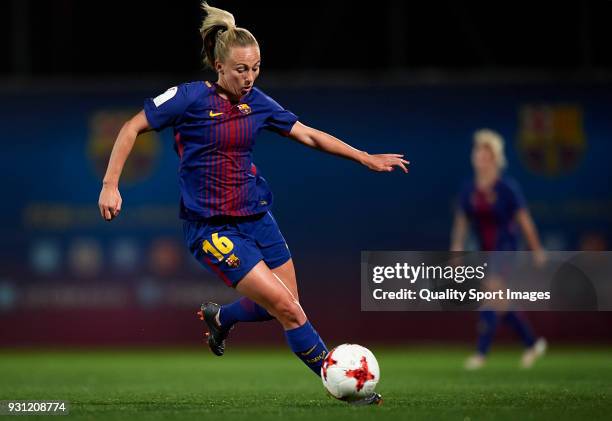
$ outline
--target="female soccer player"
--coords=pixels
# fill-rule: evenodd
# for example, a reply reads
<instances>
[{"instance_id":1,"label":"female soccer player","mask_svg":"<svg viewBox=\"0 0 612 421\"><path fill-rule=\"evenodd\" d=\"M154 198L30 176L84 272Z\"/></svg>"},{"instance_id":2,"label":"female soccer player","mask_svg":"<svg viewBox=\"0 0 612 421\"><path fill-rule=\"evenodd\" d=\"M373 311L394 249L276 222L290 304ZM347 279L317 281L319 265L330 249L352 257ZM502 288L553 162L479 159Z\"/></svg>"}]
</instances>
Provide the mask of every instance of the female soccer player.
<instances>
[{"instance_id":1,"label":"female soccer player","mask_svg":"<svg viewBox=\"0 0 612 421\"><path fill-rule=\"evenodd\" d=\"M480 250L486 251L503 250L518 250L517 223L520 228L530 249L534 252L537 261L542 262L544 257L536 229L518 185L514 180L502 175L502 171L506 165L503 140L500 135L491 130L483 129L475 133L471 160L476 178L466 184L460 193L459 206L456 212L452 233L451 251L462 251L470 225L480 245ZM465 365L467 369L477 369L483 367L495 333L499 317L512 326L522 339L526 349L521 360L521 365L526 368L531 367L537 358L545 353L546 343L542 338L536 340L527 322L515 311L497 312L493 310L480 311L480 326L477 353L468 359Z\"/></svg>"},{"instance_id":2,"label":"female soccer player","mask_svg":"<svg viewBox=\"0 0 612 421\"><path fill-rule=\"evenodd\" d=\"M272 195L266 182L252 162L252 152L256 136L264 128L289 137L307 146L357 162L374 171L392 171L396 166L407 172L407 162L400 153L372 155L354 148L331 135L302 124L295 115L253 86L260 72L260 52L257 40L247 29L236 27L232 14L202 3L206 16L201 27L204 63L212 68L218 76L216 83L200 81L182 84L144 102L144 109L124 124L114 144L99 199L99 206L102 217L109 222L119 215L123 202L117 187L122 169L139 133L172 127L175 135L175 149L179 157L180 216L184 221L184 234L188 247L196 259L245 297L224 307L213 303L203 304L200 314L208 328L208 345L216 355L223 356L227 334L237 322L251 322L275 319L283 326L289 347L317 375L327 352L326 346L309 321L299 302L296 277L290 252L271 212ZM364 403L378 403L381 395L373 394Z\"/></svg>"}]
</instances>

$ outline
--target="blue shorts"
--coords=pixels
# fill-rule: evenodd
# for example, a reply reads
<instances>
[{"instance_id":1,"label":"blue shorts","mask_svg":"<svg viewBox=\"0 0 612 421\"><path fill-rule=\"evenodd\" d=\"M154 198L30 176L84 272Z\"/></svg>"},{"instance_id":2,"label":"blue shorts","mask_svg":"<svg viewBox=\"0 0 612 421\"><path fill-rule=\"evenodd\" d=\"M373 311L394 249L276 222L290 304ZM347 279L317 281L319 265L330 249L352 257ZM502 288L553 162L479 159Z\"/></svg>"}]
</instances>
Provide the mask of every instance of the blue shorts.
<instances>
[{"instance_id":1,"label":"blue shorts","mask_svg":"<svg viewBox=\"0 0 612 421\"><path fill-rule=\"evenodd\" d=\"M184 221L184 236L191 253L203 266L217 275L230 287L234 287L261 259L272 269L280 266L288 261L291 257L288 247L272 214L268 212L245 217L218 216L201 221Z\"/></svg>"}]
</instances>

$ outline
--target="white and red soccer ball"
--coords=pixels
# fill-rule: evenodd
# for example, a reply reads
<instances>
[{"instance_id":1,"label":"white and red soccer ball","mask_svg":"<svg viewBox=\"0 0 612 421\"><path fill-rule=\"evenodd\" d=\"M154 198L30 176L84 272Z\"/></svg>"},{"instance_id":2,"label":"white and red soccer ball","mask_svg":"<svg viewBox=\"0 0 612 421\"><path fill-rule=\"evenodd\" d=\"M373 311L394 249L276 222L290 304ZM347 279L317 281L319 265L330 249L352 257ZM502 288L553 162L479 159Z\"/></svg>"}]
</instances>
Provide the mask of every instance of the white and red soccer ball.
<instances>
[{"instance_id":1,"label":"white and red soccer ball","mask_svg":"<svg viewBox=\"0 0 612 421\"><path fill-rule=\"evenodd\" d=\"M331 395L340 400L351 401L370 396L373 392L380 378L380 371L378 363L375 357L371 351L364 347L356 344L343 344L331 350L327 355L321 367L321 378L324 386Z\"/></svg>"}]
</instances>

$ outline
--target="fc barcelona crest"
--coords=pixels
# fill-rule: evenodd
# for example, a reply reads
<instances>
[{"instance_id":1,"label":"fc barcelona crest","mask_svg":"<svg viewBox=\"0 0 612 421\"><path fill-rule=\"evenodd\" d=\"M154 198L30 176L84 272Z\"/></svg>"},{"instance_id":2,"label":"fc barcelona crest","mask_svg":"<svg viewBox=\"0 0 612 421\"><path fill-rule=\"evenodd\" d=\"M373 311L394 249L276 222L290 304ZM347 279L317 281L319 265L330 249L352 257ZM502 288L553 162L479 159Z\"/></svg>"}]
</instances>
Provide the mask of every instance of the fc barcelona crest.
<instances>
[{"instance_id":1,"label":"fc barcelona crest","mask_svg":"<svg viewBox=\"0 0 612 421\"><path fill-rule=\"evenodd\" d=\"M240 259L234 254L231 254L230 256L226 258L226 262L229 267L231 268L235 268L239 267L240 263Z\"/></svg>"},{"instance_id":2,"label":"fc barcelona crest","mask_svg":"<svg viewBox=\"0 0 612 421\"><path fill-rule=\"evenodd\" d=\"M249 105L247 104L239 104L238 103L237 108L243 115L247 115L251 113L251 109Z\"/></svg>"},{"instance_id":3,"label":"fc barcelona crest","mask_svg":"<svg viewBox=\"0 0 612 421\"><path fill-rule=\"evenodd\" d=\"M586 138L583 126L583 110L579 105L563 104L555 105L523 105L519 112L519 131L517 141L517 148L526 166L533 172L551 177L559 176L570 172L578 166L586 148Z\"/></svg>"}]
</instances>

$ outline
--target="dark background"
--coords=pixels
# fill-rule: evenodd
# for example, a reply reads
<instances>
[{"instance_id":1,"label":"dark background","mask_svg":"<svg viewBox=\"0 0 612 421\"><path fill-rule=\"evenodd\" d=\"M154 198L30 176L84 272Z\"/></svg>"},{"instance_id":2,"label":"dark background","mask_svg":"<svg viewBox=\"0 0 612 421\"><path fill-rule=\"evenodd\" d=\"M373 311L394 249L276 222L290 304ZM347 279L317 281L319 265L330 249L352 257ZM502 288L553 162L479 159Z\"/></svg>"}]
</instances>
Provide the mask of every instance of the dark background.
<instances>
[{"instance_id":1,"label":"dark background","mask_svg":"<svg viewBox=\"0 0 612 421\"><path fill-rule=\"evenodd\" d=\"M439 69L457 71L474 70L547 69L549 74L593 72L612 68L612 58L608 51L612 30L609 24L612 1L595 1L482 3L476 2L419 2L379 1L368 3L342 1L270 2L212 1L211 5L232 11L239 26L249 29L258 39L262 48L264 69L289 71L326 70L371 71ZM192 74L200 69L199 53L200 47L199 27L202 14L197 0L167 1L120 1L86 2L76 0L22 1L15 0L2 2L0 13L8 19L0 32L0 48L9 54L3 54L0 71L4 75L28 76L124 76Z\"/></svg>"}]
</instances>

